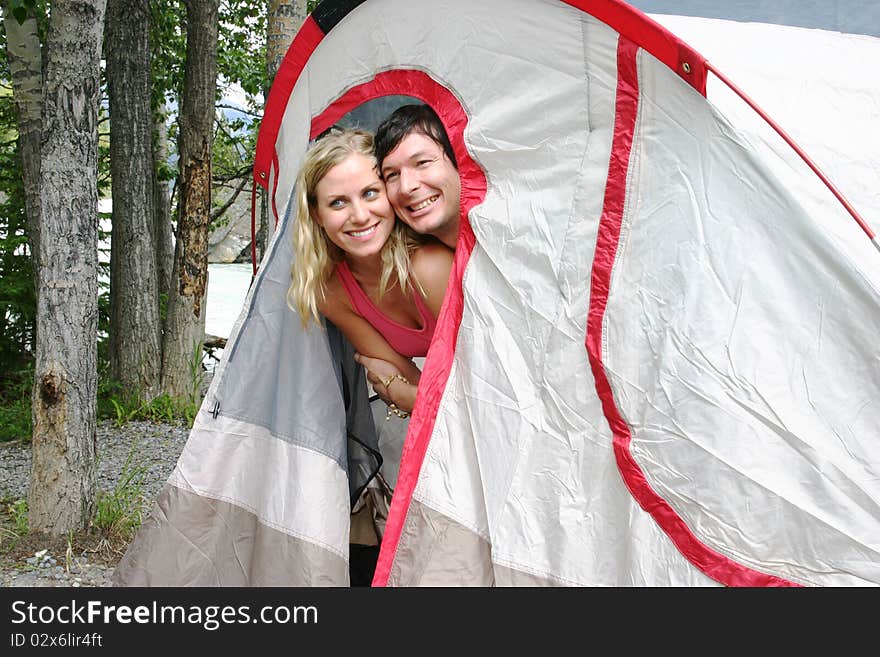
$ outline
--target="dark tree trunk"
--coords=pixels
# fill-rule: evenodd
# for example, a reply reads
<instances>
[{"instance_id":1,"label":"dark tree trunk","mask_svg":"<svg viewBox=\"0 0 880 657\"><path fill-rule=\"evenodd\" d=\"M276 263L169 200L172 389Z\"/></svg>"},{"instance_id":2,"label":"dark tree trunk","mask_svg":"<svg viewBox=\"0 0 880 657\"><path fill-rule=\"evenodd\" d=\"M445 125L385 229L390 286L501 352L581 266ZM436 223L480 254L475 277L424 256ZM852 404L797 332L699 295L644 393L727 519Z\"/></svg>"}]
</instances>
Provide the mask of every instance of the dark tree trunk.
<instances>
[{"instance_id":1,"label":"dark tree trunk","mask_svg":"<svg viewBox=\"0 0 880 657\"><path fill-rule=\"evenodd\" d=\"M158 395L161 369L161 329L157 264L155 207L154 203L151 92L149 27L149 0L107 0L106 39L106 64L110 109L110 153L113 208L112 213L110 298L110 377L120 382L126 395L138 399L150 399Z\"/></svg>"},{"instance_id":2,"label":"dark tree trunk","mask_svg":"<svg viewBox=\"0 0 880 657\"><path fill-rule=\"evenodd\" d=\"M40 246L35 382L33 397L33 455L29 507L30 529L60 535L87 525L94 509L96 486L96 438L98 250L97 178L98 104L100 93L100 62L105 0L56 0L52 6L46 49L47 62L42 111Z\"/></svg>"},{"instance_id":3,"label":"dark tree trunk","mask_svg":"<svg viewBox=\"0 0 880 657\"><path fill-rule=\"evenodd\" d=\"M216 0L186 0L187 16L187 42L184 87L180 111L178 207L178 214L172 289L169 299L163 346L163 390L172 396L196 398L200 387L202 342L204 338L206 292L208 281L208 230L211 213L211 160L216 86L218 23L218 4Z\"/></svg>"}]
</instances>

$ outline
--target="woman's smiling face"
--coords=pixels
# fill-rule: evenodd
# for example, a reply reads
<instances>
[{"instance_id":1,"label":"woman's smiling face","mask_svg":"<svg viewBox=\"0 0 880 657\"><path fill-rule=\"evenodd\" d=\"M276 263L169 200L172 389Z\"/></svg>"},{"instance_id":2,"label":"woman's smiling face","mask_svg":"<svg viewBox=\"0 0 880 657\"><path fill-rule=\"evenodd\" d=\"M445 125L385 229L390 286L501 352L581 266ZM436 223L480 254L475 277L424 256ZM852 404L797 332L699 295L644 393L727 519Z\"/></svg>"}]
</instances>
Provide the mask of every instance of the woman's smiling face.
<instances>
[{"instance_id":1,"label":"woman's smiling face","mask_svg":"<svg viewBox=\"0 0 880 657\"><path fill-rule=\"evenodd\" d=\"M387 197L384 184L379 177L374 159L357 153L352 153L344 160L330 169L315 187L316 204L314 211L314 218L332 242L345 252L355 257L368 257L379 253L390 235L394 226L395 216Z\"/></svg>"}]
</instances>

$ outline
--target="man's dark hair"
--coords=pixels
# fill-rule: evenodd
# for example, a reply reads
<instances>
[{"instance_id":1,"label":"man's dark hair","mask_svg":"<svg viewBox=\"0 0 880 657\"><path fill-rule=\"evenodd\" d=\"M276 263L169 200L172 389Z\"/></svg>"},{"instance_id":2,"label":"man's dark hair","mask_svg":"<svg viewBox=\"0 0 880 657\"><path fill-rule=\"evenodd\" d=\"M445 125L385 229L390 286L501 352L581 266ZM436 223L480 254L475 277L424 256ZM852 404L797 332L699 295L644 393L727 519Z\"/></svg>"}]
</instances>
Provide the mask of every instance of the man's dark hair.
<instances>
[{"instance_id":1,"label":"man's dark hair","mask_svg":"<svg viewBox=\"0 0 880 657\"><path fill-rule=\"evenodd\" d=\"M430 106L423 104L408 104L400 107L381 123L377 129L374 141L374 149L380 170L385 157L398 146L403 139L413 132L422 134L436 142L441 147L456 169L458 168L453 149L445 129L440 119Z\"/></svg>"}]
</instances>

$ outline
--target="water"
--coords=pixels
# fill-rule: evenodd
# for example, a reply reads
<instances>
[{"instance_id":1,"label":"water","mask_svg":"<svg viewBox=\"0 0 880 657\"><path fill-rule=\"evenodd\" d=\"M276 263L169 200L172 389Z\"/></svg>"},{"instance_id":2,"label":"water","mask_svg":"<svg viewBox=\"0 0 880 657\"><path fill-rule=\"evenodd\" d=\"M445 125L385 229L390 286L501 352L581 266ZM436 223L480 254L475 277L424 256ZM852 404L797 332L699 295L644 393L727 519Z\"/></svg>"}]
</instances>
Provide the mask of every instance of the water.
<instances>
[{"instance_id":1,"label":"water","mask_svg":"<svg viewBox=\"0 0 880 657\"><path fill-rule=\"evenodd\" d=\"M253 270L250 262L240 264L209 264L208 290L205 313L206 333L211 335L228 338L232 329L241 311L251 280Z\"/></svg>"}]
</instances>

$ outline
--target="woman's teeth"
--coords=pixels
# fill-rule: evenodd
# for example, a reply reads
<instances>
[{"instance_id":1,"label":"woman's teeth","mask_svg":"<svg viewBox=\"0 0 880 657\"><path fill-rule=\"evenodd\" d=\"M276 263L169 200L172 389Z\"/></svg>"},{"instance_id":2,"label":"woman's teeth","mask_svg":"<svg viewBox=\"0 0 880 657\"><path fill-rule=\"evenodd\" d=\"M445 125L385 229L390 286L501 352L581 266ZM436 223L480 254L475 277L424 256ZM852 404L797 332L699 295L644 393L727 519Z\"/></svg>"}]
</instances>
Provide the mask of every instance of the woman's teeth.
<instances>
[{"instance_id":1,"label":"woman's teeth","mask_svg":"<svg viewBox=\"0 0 880 657\"><path fill-rule=\"evenodd\" d=\"M348 232L352 236L358 238L367 236L374 232L378 226L378 223L368 228L360 231L354 231Z\"/></svg>"}]
</instances>

